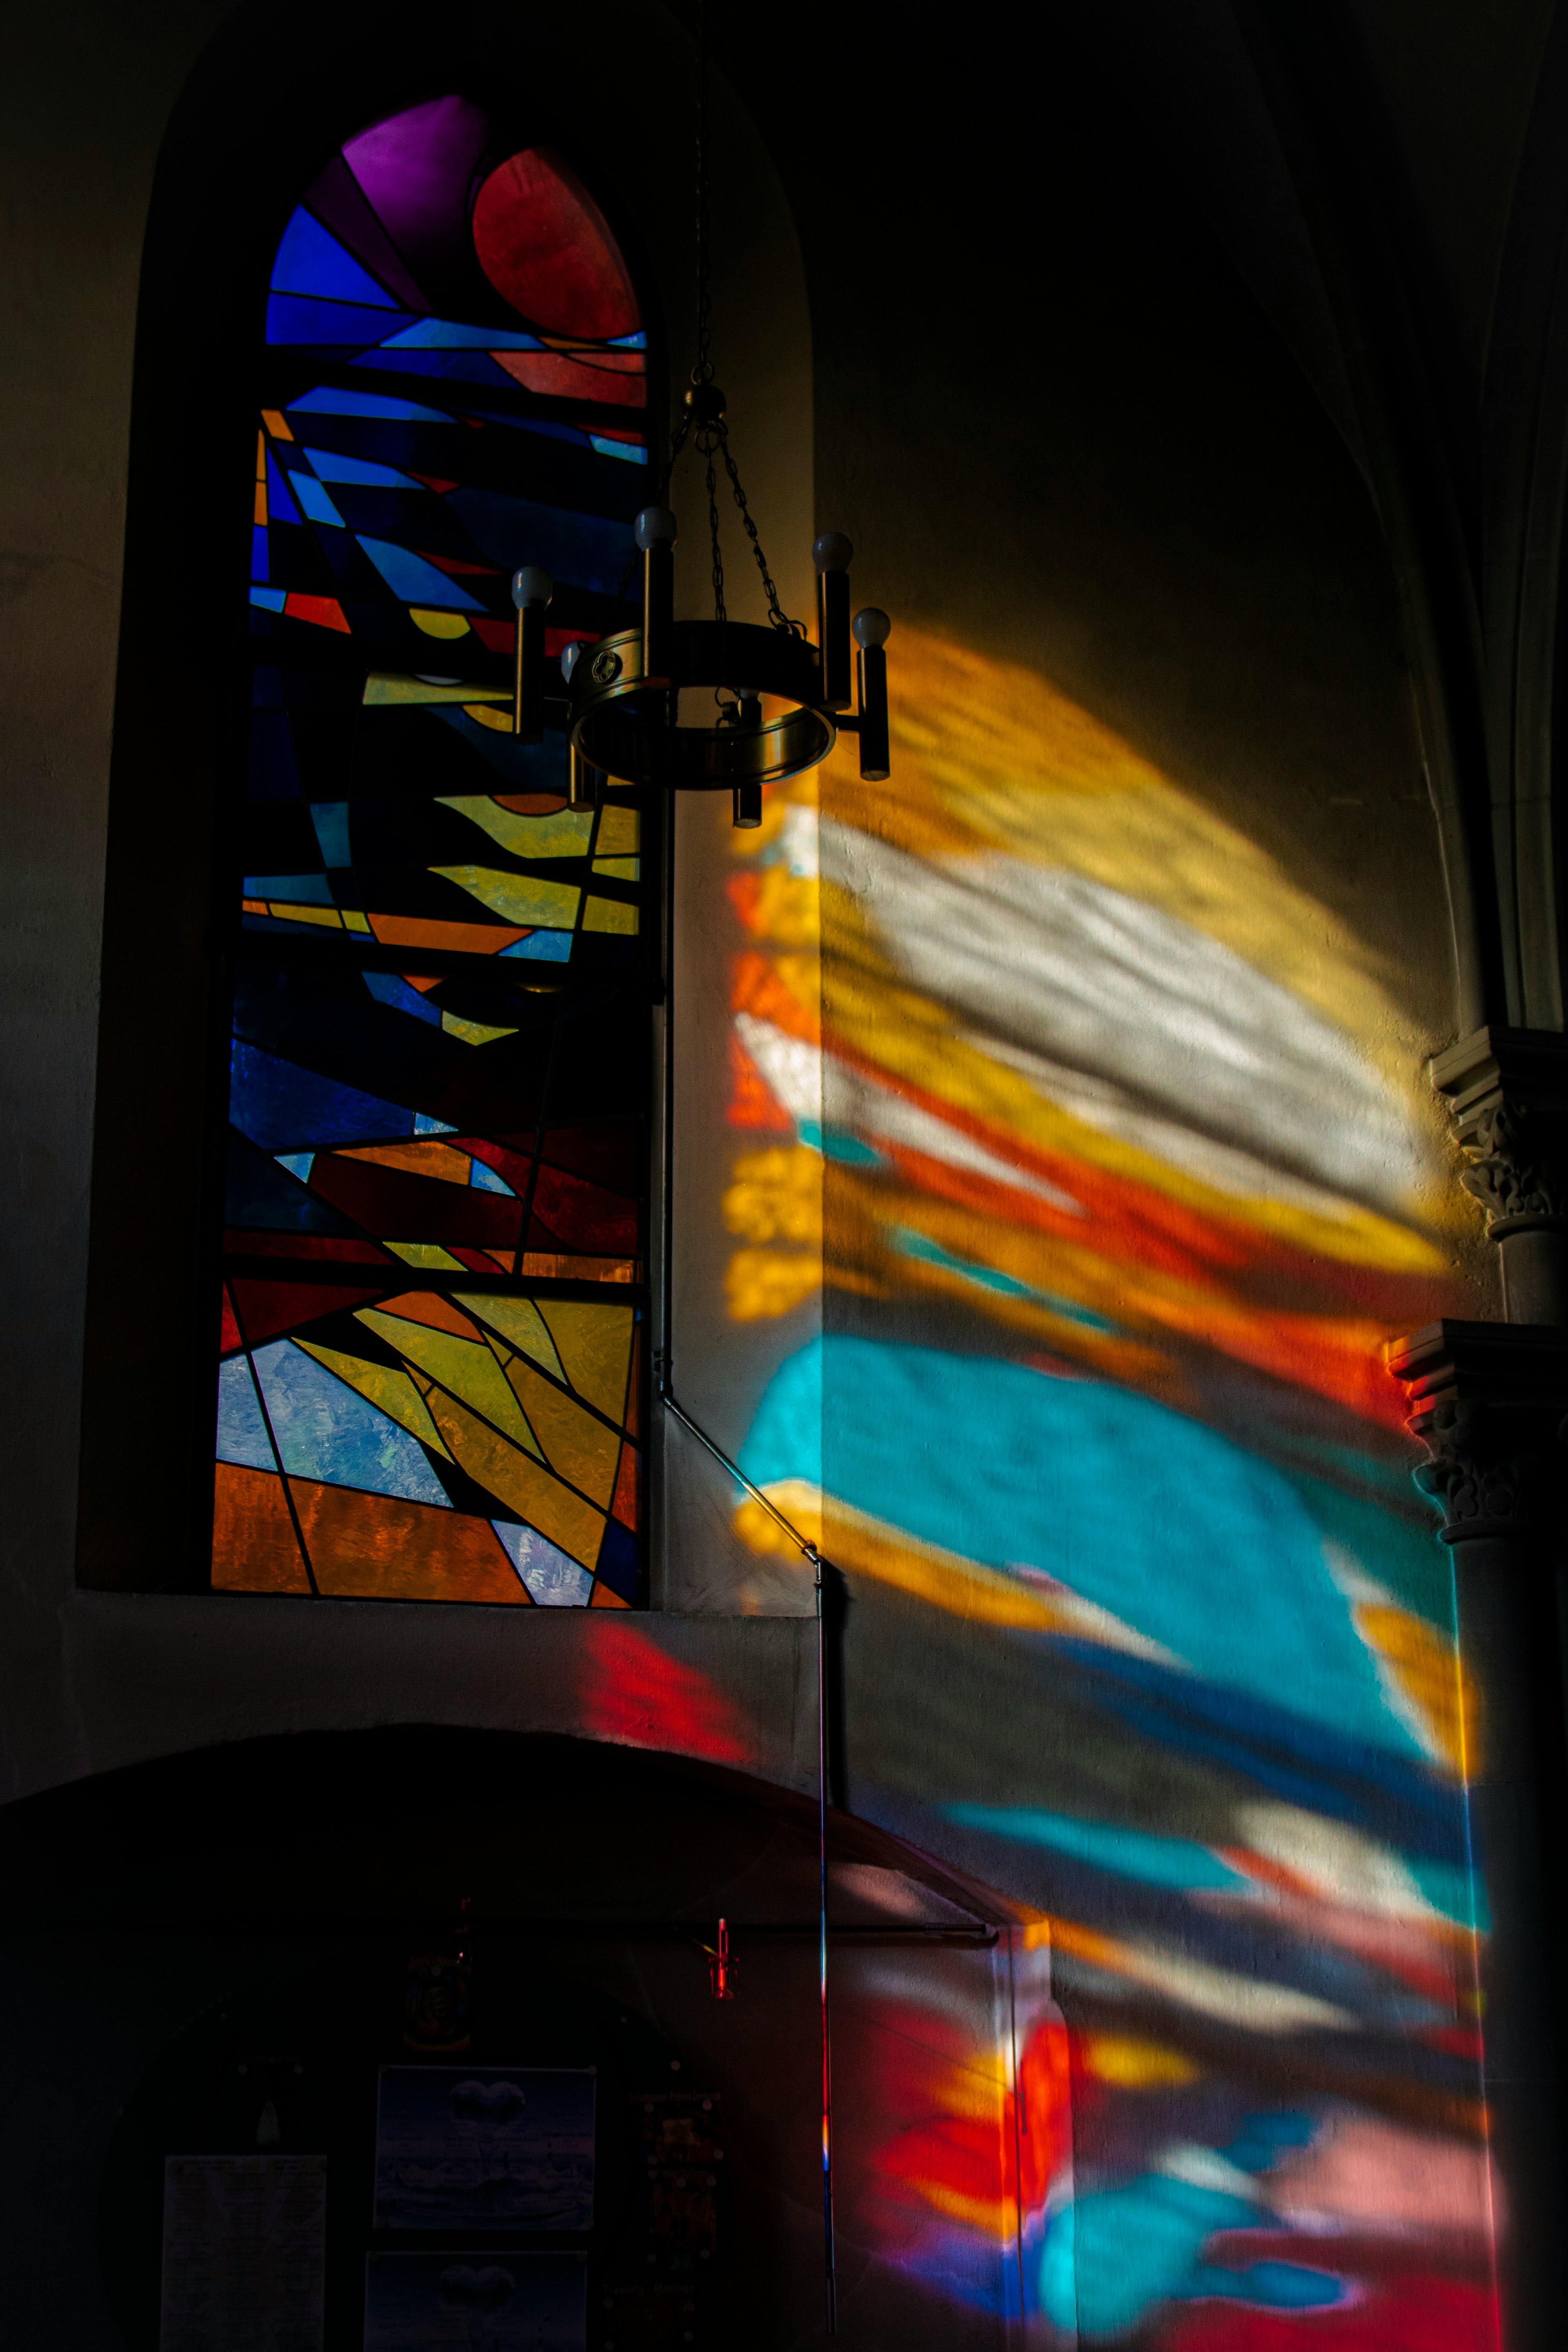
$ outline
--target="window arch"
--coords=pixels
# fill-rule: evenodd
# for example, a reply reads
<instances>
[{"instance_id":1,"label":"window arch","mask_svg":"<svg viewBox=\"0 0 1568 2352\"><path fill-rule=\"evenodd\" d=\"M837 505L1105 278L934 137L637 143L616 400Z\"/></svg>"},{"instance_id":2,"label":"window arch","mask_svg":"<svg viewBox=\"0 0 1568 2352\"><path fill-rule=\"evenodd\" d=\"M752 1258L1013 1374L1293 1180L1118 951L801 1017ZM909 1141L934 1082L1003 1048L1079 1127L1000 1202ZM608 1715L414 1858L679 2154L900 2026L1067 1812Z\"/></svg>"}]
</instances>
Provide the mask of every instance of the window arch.
<instances>
[{"instance_id":1,"label":"window arch","mask_svg":"<svg viewBox=\"0 0 1568 2352\"><path fill-rule=\"evenodd\" d=\"M634 795L613 791L598 811L569 806L565 735L528 747L509 735L512 566L540 562L556 578L550 649L614 626L647 474L647 333L628 265L593 198L559 153L518 139L465 96L448 92L371 123L333 153L284 226L271 270L255 449L249 755L223 851L233 962L212 1580L217 1590L597 1606L632 1606L642 1596L641 1379L648 1045L643 824Z\"/></svg>"}]
</instances>

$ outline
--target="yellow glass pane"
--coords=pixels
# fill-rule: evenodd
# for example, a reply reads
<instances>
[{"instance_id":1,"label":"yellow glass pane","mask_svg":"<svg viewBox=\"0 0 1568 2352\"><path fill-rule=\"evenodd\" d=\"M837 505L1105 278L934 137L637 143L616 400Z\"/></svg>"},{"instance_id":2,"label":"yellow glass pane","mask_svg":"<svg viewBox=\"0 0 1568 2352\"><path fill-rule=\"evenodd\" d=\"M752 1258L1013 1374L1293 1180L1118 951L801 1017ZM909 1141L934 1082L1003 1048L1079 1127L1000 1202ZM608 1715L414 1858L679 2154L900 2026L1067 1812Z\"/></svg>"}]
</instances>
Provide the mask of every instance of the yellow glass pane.
<instances>
[{"instance_id":1,"label":"yellow glass pane","mask_svg":"<svg viewBox=\"0 0 1568 2352\"><path fill-rule=\"evenodd\" d=\"M512 714L509 709L476 702L467 702L463 705L465 714L477 723L493 730L510 734L512 730Z\"/></svg>"},{"instance_id":2,"label":"yellow glass pane","mask_svg":"<svg viewBox=\"0 0 1568 2352\"><path fill-rule=\"evenodd\" d=\"M636 852L640 846L640 816L635 809L608 805L601 811L595 847L596 856L606 856Z\"/></svg>"},{"instance_id":3,"label":"yellow glass pane","mask_svg":"<svg viewBox=\"0 0 1568 2352\"><path fill-rule=\"evenodd\" d=\"M474 823L512 855L527 858L579 857L588 855L593 819L591 813L563 810L542 815L529 815L506 808L488 796L438 796L441 803Z\"/></svg>"},{"instance_id":4,"label":"yellow glass pane","mask_svg":"<svg viewBox=\"0 0 1568 2352\"><path fill-rule=\"evenodd\" d=\"M540 1310L556 1344L573 1390L616 1422L621 1422L626 1391L633 1320L632 1309L595 1301L542 1301Z\"/></svg>"},{"instance_id":5,"label":"yellow glass pane","mask_svg":"<svg viewBox=\"0 0 1568 2352\"><path fill-rule=\"evenodd\" d=\"M302 1339L297 1343L311 1356L415 1436L444 1455L447 1450L420 1393L407 1370L366 1360Z\"/></svg>"},{"instance_id":6,"label":"yellow glass pane","mask_svg":"<svg viewBox=\"0 0 1568 2352\"><path fill-rule=\"evenodd\" d=\"M497 1026L466 1020L444 1009L440 1019L444 1033L476 1046L517 1034L516 1027Z\"/></svg>"},{"instance_id":7,"label":"yellow glass pane","mask_svg":"<svg viewBox=\"0 0 1568 2352\"><path fill-rule=\"evenodd\" d=\"M462 1263L442 1245L431 1243L386 1241L382 1245L411 1265L439 1270L464 1270Z\"/></svg>"},{"instance_id":8,"label":"yellow glass pane","mask_svg":"<svg viewBox=\"0 0 1568 2352\"><path fill-rule=\"evenodd\" d=\"M583 921L584 931L635 935L640 929L637 908L619 901L589 897Z\"/></svg>"},{"instance_id":9,"label":"yellow glass pane","mask_svg":"<svg viewBox=\"0 0 1568 2352\"><path fill-rule=\"evenodd\" d=\"M505 1374L534 1425L551 1467L596 1501L607 1507L612 1497L619 1452L619 1434L589 1413L519 1356L513 1359Z\"/></svg>"},{"instance_id":10,"label":"yellow glass pane","mask_svg":"<svg viewBox=\"0 0 1568 2352\"><path fill-rule=\"evenodd\" d=\"M366 706L397 704L431 705L447 703L465 704L476 700L508 702L511 698L505 688L486 689L465 683L439 687L409 676L371 672L367 677L361 702Z\"/></svg>"},{"instance_id":11,"label":"yellow glass pane","mask_svg":"<svg viewBox=\"0 0 1568 2352\"><path fill-rule=\"evenodd\" d=\"M591 869L594 874L606 877L635 882L639 878L640 858L633 856L595 857Z\"/></svg>"},{"instance_id":12,"label":"yellow glass pane","mask_svg":"<svg viewBox=\"0 0 1568 2352\"><path fill-rule=\"evenodd\" d=\"M362 1309L358 1318L407 1358L484 1415L519 1444L538 1454L539 1448L492 1352L484 1344L373 1309Z\"/></svg>"},{"instance_id":13,"label":"yellow glass pane","mask_svg":"<svg viewBox=\"0 0 1568 2352\"><path fill-rule=\"evenodd\" d=\"M369 936L371 932L371 925L363 911L345 908L342 912L342 921L347 930Z\"/></svg>"},{"instance_id":14,"label":"yellow glass pane","mask_svg":"<svg viewBox=\"0 0 1568 2352\"><path fill-rule=\"evenodd\" d=\"M437 1387L430 1391L430 1406L455 1459L467 1474L574 1559L591 1568L595 1564L603 1533L604 1517L566 1487L528 1454L518 1450Z\"/></svg>"},{"instance_id":15,"label":"yellow glass pane","mask_svg":"<svg viewBox=\"0 0 1568 2352\"><path fill-rule=\"evenodd\" d=\"M462 614L428 608L410 606L409 617L423 633L435 639L455 639L468 633L469 625L467 619Z\"/></svg>"},{"instance_id":16,"label":"yellow glass pane","mask_svg":"<svg viewBox=\"0 0 1568 2352\"><path fill-rule=\"evenodd\" d=\"M330 928L342 928L341 919L336 908L285 902L268 902L268 911L274 918L300 921Z\"/></svg>"},{"instance_id":17,"label":"yellow glass pane","mask_svg":"<svg viewBox=\"0 0 1568 2352\"><path fill-rule=\"evenodd\" d=\"M568 1377L538 1307L531 1300L507 1297L468 1293L455 1294L457 1303L482 1319L520 1349L563 1381Z\"/></svg>"},{"instance_id":18,"label":"yellow glass pane","mask_svg":"<svg viewBox=\"0 0 1568 2352\"><path fill-rule=\"evenodd\" d=\"M570 929L574 924L581 893L576 887L469 865L429 868L437 877L450 880L512 924Z\"/></svg>"}]
</instances>

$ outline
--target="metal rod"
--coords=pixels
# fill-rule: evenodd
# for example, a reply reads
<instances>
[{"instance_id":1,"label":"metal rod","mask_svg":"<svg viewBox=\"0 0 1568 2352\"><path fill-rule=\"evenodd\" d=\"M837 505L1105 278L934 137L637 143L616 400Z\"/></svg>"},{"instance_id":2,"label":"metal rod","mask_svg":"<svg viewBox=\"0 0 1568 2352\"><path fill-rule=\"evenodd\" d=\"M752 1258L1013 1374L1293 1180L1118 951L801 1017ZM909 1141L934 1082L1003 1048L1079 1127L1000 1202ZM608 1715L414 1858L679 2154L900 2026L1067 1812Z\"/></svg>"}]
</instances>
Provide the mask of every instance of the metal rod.
<instances>
[{"instance_id":1,"label":"metal rod","mask_svg":"<svg viewBox=\"0 0 1568 2352\"><path fill-rule=\"evenodd\" d=\"M830 1991L828 1967L827 1717L823 1622L823 1564L820 1556L816 1559L816 1579L819 1845L819 1948L821 2067L821 2142L825 2274L828 2335L836 2334L836 2292L832 2167Z\"/></svg>"},{"instance_id":2,"label":"metal rod","mask_svg":"<svg viewBox=\"0 0 1568 2352\"><path fill-rule=\"evenodd\" d=\"M862 646L859 654L859 707L860 774L864 781L886 782L890 773L888 714L885 653L880 645Z\"/></svg>"},{"instance_id":3,"label":"metal rod","mask_svg":"<svg viewBox=\"0 0 1568 2352\"><path fill-rule=\"evenodd\" d=\"M1013 1928L1007 1929L1007 1948L1015 2176L1015 2243L1020 2339L1026 2331L1023 2248L1024 2219L1022 2167L1023 2095L1018 2046Z\"/></svg>"},{"instance_id":4,"label":"metal rod","mask_svg":"<svg viewBox=\"0 0 1568 2352\"><path fill-rule=\"evenodd\" d=\"M822 677L822 700L827 707L836 711L847 709L852 698L850 580L847 569L824 567L818 574L819 605L819 643Z\"/></svg>"}]
</instances>

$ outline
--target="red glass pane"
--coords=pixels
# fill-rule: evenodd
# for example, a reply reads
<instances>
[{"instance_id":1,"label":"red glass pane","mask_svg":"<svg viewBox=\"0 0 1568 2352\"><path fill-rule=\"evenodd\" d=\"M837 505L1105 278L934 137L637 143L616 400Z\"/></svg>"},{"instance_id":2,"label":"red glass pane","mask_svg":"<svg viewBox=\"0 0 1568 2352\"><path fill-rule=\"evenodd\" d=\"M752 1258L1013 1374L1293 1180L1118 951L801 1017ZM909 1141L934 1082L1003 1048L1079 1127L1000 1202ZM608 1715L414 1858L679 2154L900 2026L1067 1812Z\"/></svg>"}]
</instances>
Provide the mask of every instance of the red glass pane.
<instances>
[{"instance_id":1,"label":"red glass pane","mask_svg":"<svg viewBox=\"0 0 1568 2352\"><path fill-rule=\"evenodd\" d=\"M371 1163L320 1156L316 1160L311 1188L362 1226L391 1239L467 1243L486 1249L516 1243L521 1214L521 1202L501 1195L404 1173Z\"/></svg>"},{"instance_id":2,"label":"red glass pane","mask_svg":"<svg viewBox=\"0 0 1568 2352\"><path fill-rule=\"evenodd\" d=\"M632 1193L637 1190L640 1169L638 1129L627 1123L576 1129L552 1129L546 1131L540 1157L548 1163L575 1172L617 1191Z\"/></svg>"},{"instance_id":3,"label":"red glass pane","mask_svg":"<svg viewBox=\"0 0 1568 2352\"><path fill-rule=\"evenodd\" d=\"M246 1344L252 1348L275 1336L319 1318L379 1296L384 1285L371 1287L239 1278L231 1285Z\"/></svg>"},{"instance_id":4,"label":"red glass pane","mask_svg":"<svg viewBox=\"0 0 1568 2352\"><path fill-rule=\"evenodd\" d=\"M559 157L545 149L528 149L510 158L489 175L479 191L472 218L474 246L486 275L502 297L532 323L551 332L609 340L634 334L642 325L629 274L607 225L589 194Z\"/></svg>"},{"instance_id":5,"label":"red glass pane","mask_svg":"<svg viewBox=\"0 0 1568 2352\"><path fill-rule=\"evenodd\" d=\"M636 1204L580 1179L547 1167L540 1168L533 1201L534 1214L558 1241L584 1249L617 1252L633 1252L638 1242ZM549 1248L549 1238L529 1232L529 1246Z\"/></svg>"}]
</instances>

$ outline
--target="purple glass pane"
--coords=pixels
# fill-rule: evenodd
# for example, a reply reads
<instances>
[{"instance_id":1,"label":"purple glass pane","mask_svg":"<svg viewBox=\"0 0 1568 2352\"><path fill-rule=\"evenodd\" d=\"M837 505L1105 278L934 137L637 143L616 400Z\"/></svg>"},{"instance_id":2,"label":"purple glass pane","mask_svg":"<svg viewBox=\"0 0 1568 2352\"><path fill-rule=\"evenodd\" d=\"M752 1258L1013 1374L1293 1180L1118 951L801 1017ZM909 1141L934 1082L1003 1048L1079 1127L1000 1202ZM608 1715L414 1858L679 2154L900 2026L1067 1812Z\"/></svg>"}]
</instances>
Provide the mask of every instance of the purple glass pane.
<instances>
[{"instance_id":1,"label":"purple glass pane","mask_svg":"<svg viewBox=\"0 0 1568 2352\"><path fill-rule=\"evenodd\" d=\"M455 94L413 108L377 125L344 144L343 156L392 240L418 275L427 261L434 265L463 250L467 244L467 201L474 173L493 131L486 115Z\"/></svg>"}]
</instances>

